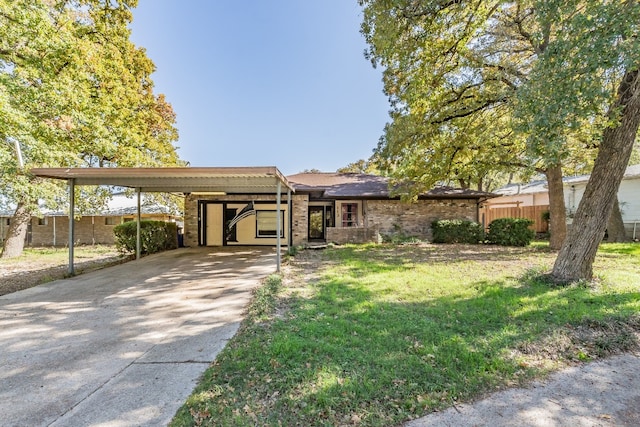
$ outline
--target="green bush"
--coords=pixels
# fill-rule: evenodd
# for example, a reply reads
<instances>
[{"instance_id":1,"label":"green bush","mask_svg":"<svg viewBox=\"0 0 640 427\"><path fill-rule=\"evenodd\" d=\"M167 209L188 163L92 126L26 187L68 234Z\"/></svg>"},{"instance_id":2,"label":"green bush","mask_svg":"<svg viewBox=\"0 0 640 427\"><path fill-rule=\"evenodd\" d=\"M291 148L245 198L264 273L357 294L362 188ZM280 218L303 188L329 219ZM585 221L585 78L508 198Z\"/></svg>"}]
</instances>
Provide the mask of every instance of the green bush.
<instances>
[{"instance_id":1,"label":"green bush","mask_svg":"<svg viewBox=\"0 0 640 427\"><path fill-rule=\"evenodd\" d=\"M477 244L483 240L483 230L481 225L475 222L464 220L439 220L432 222L433 243L462 243Z\"/></svg>"},{"instance_id":2,"label":"green bush","mask_svg":"<svg viewBox=\"0 0 640 427\"><path fill-rule=\"evenodd\" d=\"M524 218L501 218L495 220L490 223L487 238L488 243L506 246L526 246L530 244L535 235L535 231L529 228L535 221Z\"/></svg>"},{"instance_id":3,"label":"green bush","mask_svg":"<svg viewBox=\"0 0 640 427\"><path fill-rule=\"evenodd\" d=\"M175 223L145 220L140 222L141 230L141 253L150 254L166 250L178 248L177 227ZM137 226L135 221L130 221L114 227L116 246L120 251L124 253L136 252L136 244Z\"/></svg>"}]
</instances>

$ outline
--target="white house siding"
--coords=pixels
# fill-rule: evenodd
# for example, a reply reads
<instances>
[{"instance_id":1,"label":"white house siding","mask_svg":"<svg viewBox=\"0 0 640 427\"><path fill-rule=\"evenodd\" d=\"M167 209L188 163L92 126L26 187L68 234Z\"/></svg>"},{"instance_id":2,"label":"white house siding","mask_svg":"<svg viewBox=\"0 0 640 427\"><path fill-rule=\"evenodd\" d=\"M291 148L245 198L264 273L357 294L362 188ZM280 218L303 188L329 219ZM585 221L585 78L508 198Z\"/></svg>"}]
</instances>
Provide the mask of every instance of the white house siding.
<instances>
[{"instance_id":1,"label":"white house siding","mask_svg":"<svg viewBox=\"0 0 640 427\"><path fill-rule=\"evenodd\" d=\"M640 177L636 179L630 179L622 181L618 193L618 197L622 204L621 208L624 222L640 222Z\"/></svg>"},{"instance_id":2,"label":"white house siding","mask_svg":"<svg viewBox=\"0 0 640 427\"><path fill-rule=\"evenodd\" d=\"M640 239L640 177L636 178L624 178L621 182L618 193L618 199L621 206L622 218L629 237ZM564 190L565 201L567 212L569 216L568 220L571 222L571 217L575 212L584 194L586 188L587 182L583 182L569 183L565 184Z\"/></svg>"}]
</instances>

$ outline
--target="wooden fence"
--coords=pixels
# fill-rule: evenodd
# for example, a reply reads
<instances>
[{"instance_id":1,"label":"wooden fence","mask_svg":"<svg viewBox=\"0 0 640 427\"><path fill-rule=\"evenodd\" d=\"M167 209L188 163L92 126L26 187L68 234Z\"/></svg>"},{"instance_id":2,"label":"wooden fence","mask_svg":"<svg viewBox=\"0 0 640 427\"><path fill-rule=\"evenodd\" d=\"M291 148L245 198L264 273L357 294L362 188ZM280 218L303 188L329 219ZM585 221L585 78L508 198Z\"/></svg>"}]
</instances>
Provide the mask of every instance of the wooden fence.
<instances>
[{"instance_id":1,"label":"wooden fence","mask_svg":"<svg viewBox=\"0 0 640 427\"><path fill-rule=\"evenodd\" d=\"M481 221L487 228L493 220L500 218L527 218L534 221L533 228L538 233L544 233L548 232L548 223L542 217L544 212L546 212L550 209L548 205L535 206L520 206L500 207L497 205L489 205L484 206L480 211Z\"/></svg>"}]
</instances>

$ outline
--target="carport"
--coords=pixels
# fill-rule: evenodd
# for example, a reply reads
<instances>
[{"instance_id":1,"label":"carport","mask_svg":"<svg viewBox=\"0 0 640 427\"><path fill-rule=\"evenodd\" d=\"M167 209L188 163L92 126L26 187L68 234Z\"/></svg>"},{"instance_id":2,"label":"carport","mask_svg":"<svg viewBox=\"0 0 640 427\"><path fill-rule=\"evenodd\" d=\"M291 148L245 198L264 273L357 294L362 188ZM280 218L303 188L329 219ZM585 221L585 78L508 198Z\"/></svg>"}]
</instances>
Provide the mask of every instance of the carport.
<instances>
[{"instance_id":1,"label":"carport","mask_svg":"<svg viewBox=\"0 0 640 427\"><path fill-rule=\"evenodd\" d=\"M282 193L285 189L287 193L287 203L291 204L291 194L294 190L292 186L276 167L187 167L183 168L33 168L30 172L37 177L67 181L69 189L69 262L68 271L70 275L74 275L74 244L75 186L100 185L123 187L135 189L137 198L137 242L136 259L140 258L140 209L141 193L148 192L179 193L185 194L194 193L249 194L276 194L277 222L276 269L279 273L281 262L281 242L280 233L282 225L280 219Z\"/></svg>"}]
</instances>

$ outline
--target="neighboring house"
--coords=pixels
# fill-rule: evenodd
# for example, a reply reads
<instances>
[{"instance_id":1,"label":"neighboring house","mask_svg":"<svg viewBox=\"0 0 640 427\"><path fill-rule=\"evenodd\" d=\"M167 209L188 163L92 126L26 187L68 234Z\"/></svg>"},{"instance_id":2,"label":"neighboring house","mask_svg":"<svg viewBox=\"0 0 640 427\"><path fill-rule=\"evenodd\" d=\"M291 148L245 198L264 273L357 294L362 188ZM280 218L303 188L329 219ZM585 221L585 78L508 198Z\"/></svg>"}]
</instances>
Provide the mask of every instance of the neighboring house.
<instances>
[{"instance_id":1,"label":"neighboring house","mask_svg":"<svg viewBox=\"0 0 640 427\"><path fill-rule=\"evenodd\" d=\"M355 243L378 241L383 237L401 234L422 239L431 239L431 222L438 219L464 219L479 222L479 205L494 195L490 193L446 187L438 187L422 195L413 203L404 202L389 193L389 181L381 176L351 173L302 173L285 177L295 191L288 200L283 195L281 226L281 237L286 244L298 246L316 242ZM277 216L276 198L272 195L191 193L185 198L185 246L259 245L274 245L276 240Z\"/></svg>"},{"instance_id":2,"label":"neighboring house","mask_svg":"<svg viewBox=\"0 0 640 427\"><path fill-rule=\"evenodd\" d=\"M489 223L494 219L502 217L523 217L533 219L536 223L536 231L544 231L545 222L541 218L543 212L548 211L549 207L548 189L546 181L536 181L526 184L510 184L494 192L502 196L487 201L482 212ZM635 165L627 168L619 188L618 197L622 213L622 218L629 236L635 239L640 236L640 165ZM563 181L564 198L568 221L570 224L583 195L590 175L581 176L565 177Z\"/></svg>"},{"instance_id":3,"label":"neighboring house","mask_svg":"<svg viewBox=\"0 0 640 427\"><path fill-rule=\"evenodd\" d=\"M113 229L116 225L126 222L135 220L137 213L137 202L135 198L128 197L124 194L118 193L109 201L105 210L93 215L85 215L75 220L75 243L80 245L103 244L113 244L115 240ZM32 217L28 230L25 242L27 246L68 246L68 235L69 223L68 214L61 212L45 211L42 218ZM152 203L142 203L141 208L141 218L147 220L154 220L172 222L176 222L180 220L179 216L172 214L168 208ZM0 242L4 241L8 230L13 212L0 211Z\"/></svg>"}]
</instances>

